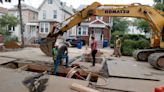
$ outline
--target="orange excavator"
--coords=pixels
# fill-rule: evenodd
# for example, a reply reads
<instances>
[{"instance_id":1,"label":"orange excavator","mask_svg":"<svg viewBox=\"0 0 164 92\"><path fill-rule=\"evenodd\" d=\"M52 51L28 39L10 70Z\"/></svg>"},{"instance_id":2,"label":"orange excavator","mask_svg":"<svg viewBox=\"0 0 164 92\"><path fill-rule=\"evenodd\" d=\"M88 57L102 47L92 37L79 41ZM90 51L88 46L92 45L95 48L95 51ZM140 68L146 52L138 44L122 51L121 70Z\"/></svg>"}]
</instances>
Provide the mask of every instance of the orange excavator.
<instances>
[{"instance_id":1,"label":"orange excavator","mask_svg":"<svg viewBox=\"0 0 164 92\"><path fill-rule=\"evenodd\" d=\"M164 69L164 46L164 21L163 12L162 12L151 7L146 5L142 5L138 3L127 5L108 4L103 5L97 2L94 2L94 3L88 6L82 10L76 13L72 16L65 20L68 21L69 19L69 22L65 25L62 27L54 26L53 30L48 34L47 38L44 39L42 45L41 43L40 48L45 54L50 56L51 54L52 44L55 42L59 32L65 32L74 26L80 23L84 20L92 16L100 16L119 17L131 17L144 19L149 22L149 26L150 25L152 30L151 31L150 45L152 48L153 49L148 49L138 50L134 51L133 56L138 60L148 60L148 62L156 68L160 69Z\"/></svg>"}]
</instances>

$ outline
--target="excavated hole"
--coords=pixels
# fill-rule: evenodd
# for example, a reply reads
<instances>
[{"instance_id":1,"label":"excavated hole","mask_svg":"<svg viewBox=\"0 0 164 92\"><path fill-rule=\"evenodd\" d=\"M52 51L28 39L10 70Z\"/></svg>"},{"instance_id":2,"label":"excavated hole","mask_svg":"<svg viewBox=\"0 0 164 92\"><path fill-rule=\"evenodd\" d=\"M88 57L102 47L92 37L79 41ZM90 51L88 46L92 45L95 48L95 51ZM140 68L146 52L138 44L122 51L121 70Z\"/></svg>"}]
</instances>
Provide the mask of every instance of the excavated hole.
<instances>
[{"instance_id":1,"label":"excavated hole","mask_svg":"<svg viewBox=\"0 0 164 92\"><path fill-rule=\"evenodd\" d=\"M82 57L80 61L81 62L85 62L92 63L93 59L92 61L92 57ZM100 64L103 62L102 58L96 57L96 59L95 63Z\"/></svg>"},{"instance_id":2,"label":"excavated hole","mask_svg":"<svg viewBox=\"0 0 164 92\"><path fill-rule=\"evenodd\" d=\"M14 69L19 69L25 71L39 73L43 73L45 71L50 70L50 75L53 75L53 63L36 62L32 61L22 61L24 62L20 61L13 61L15 62L11 62L5 63L0 65L2 67ZM65 68L64 66L60 66L58 69L57 74L55 75L59 76L66 77L71 68L72 67ZM89 74L83 71L81 70L83 69L79 69L80 74L83 78L87 78L88 75ZM92 75L90 80L93 82L97 82L98 78L98 76ZM76 79L80 79L78 78L74 75L73 77L72 75L72 78Z\"/></svg>"}]
</instances>

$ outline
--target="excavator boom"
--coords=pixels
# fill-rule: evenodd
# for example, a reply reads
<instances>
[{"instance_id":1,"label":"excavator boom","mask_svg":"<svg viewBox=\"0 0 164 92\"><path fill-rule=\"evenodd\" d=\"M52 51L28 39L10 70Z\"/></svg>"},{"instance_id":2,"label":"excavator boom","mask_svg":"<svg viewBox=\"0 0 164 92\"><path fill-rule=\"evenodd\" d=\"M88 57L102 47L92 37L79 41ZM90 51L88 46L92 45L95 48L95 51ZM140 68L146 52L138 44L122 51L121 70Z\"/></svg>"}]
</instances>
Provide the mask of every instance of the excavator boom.
<instances>
[{"instance_id":1,"label":"excavator boom","mask_svg":"<svg viewBox=\"0 0 164 92\"><path fill-rule=\"evenodd\" d=\"M67 21L70 21L67 24L60 28L54 26L53 30L49 33L47 37L40 46L41 50L47 55L51 55L52 44L55 43L56 39L58 35L58 32L65 32L74 26L80 23L84 20L92 16L101 16L118 17L129 17L140 18L144 19L149 22L150 25L152 29L151 43L151 47L156 48L161 47L159 48L164 48L164 42L161 41L161 39L164 39L164 38L162 35L163 32L164 34L164 21L163 12L157 10L149 6L138 4L138 3L126 5L108 4L103 5L97 2L94 2L94 3L88 6L82 10L74 14L74 15L67 19Z\"/></svg>"}]
</instances>

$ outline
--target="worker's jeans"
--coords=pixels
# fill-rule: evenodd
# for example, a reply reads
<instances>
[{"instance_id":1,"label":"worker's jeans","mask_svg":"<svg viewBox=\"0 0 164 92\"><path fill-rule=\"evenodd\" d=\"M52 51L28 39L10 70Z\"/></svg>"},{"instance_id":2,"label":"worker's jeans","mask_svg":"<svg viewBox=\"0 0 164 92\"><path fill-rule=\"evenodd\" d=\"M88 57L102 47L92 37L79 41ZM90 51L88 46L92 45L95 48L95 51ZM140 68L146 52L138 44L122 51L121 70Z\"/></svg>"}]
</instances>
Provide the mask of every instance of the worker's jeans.
<instances>
[{"instance_id":1,"label":"worker's jeans","mask_svg":"<svg viewBox=\"0 0 164 92\"><path fill-rule=\"evenodd\" d=\"M97 59L95 59L97 51L98 50L92 50L92 56L93 60L92 65L95 66L95 60Z\"/></svg>"},{"instance_id":2,"label":"worker's jeans","mask_svg":"<svg viewBox=\"0 0 164 92\"><path fill-rule=\"evenodd\" d=\"M57 69L62 59L66 59L65 62L66 60L65 64L66 62L65 66L68 67L68 55L62 55L61 57L57 56L56 59L56 61L54 67L54 75L56 75Z\"/></svg>"}]
</instances>

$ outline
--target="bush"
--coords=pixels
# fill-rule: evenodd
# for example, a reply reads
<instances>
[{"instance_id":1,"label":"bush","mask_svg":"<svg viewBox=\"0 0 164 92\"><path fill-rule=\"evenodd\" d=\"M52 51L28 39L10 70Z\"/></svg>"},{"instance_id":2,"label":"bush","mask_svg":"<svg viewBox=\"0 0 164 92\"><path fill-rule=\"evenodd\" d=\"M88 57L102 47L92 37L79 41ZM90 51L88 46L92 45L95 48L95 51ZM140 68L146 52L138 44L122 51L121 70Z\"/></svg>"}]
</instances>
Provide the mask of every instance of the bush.
<instances>
[{"instance_id":1,"label":"bush","mask_svg":"<svg viewBox=\"0 0 164 92\"><path fill-rule=\"evenodd\" d=\"M127 34L123 36L122 40L124 40L128 39L137 41L140 40L145 39L147 38L143 35L130 34Z\"/></svg>"},{"instance_id":2,"label":"bush","mask_svg":"<svg viewBox=\"0 0 164 92\"><path fill-rule=\"evenodd\" d=\"M150 48L149 41L145 39L143 39L138 41L132 40L125 40L122 42L122 46L121 50L123 55L130 56L131 56L134 50L139 49L145 49Z\"/></svg>"},{"instance_id":3,"label":"bush","mask_svg":"<svg viewBox=\"0 0 164 92\"><path fill-rule=\"evenodd\" d=\"M16 36L7 36L6 38L5 36L4 43L5 44L11 41L15 41L18 42L18 37Z\"/></svg>"}]
</instances>

